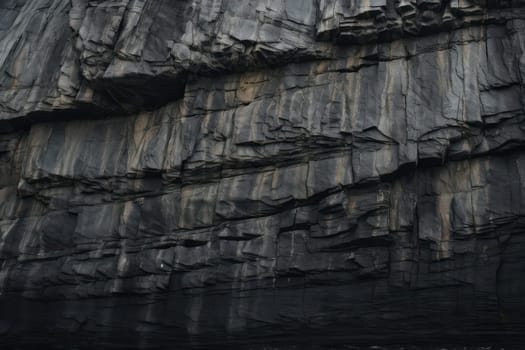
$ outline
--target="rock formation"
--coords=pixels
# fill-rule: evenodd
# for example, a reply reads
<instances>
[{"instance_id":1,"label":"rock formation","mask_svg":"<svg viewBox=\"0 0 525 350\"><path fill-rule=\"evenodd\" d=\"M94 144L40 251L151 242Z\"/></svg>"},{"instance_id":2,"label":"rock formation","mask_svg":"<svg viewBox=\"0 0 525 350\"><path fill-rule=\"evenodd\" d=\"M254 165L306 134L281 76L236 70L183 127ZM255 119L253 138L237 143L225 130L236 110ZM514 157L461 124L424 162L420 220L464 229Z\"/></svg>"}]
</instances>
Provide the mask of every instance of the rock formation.
<instances>
[{"instance_id":1,"label":"rock formation","mask_svg":"<svg viewBox=\"0 0 525 350\"><path fill-rule=\"evenodd\" d=\"M7 349L40 346L86 349L169 348L239 348L294 345L329 346L407 343L522 343L525 330L525 0L0 0L0 345Z\"/></svg>"}]
</instances>

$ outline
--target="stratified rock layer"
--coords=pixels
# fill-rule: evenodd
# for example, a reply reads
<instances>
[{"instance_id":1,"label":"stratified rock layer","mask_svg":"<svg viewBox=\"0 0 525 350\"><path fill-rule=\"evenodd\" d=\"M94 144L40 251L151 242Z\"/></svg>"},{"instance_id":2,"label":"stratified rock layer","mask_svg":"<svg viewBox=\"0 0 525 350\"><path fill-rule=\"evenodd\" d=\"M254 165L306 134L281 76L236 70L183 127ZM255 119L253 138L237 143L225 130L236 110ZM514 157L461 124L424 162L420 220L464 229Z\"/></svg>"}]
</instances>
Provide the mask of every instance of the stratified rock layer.
<instances>
[{"instance_id":1,"label":"stratified rock layer","mask_svg":"<svg viewBox=\"0 0 525 350\"><path fill-rule=\"evenodd\" d=\"M476 344L486 342L521 344L525 332L525 201L525 2L468 0L360 0L170 1L4 0L0 2L0 344L5 347L146 348L301 346L428 342Z\"/></svg>"}]
</instances>

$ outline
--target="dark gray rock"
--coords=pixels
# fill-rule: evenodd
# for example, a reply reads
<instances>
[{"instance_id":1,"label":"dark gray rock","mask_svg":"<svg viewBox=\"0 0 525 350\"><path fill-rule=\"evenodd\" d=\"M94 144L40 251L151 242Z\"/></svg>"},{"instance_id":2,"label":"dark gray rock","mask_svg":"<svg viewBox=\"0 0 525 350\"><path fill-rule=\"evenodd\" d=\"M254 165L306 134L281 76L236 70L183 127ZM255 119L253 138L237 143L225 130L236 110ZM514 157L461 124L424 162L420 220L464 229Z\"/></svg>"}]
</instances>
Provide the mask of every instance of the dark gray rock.
<instances>
[{"instance_id":1,"label":"dark gray rock","mask_svg":"<svg viewBox=\"0 0 525 350\"><path fill-rule=\"evenodd\" d=\"M480 0L356 0L174 1L0 0L0 344L4 348L198 348L333 347L399 344L518 345L524 341L525 309L525 174L525 2Z\"/></svg>"}]
</instances>

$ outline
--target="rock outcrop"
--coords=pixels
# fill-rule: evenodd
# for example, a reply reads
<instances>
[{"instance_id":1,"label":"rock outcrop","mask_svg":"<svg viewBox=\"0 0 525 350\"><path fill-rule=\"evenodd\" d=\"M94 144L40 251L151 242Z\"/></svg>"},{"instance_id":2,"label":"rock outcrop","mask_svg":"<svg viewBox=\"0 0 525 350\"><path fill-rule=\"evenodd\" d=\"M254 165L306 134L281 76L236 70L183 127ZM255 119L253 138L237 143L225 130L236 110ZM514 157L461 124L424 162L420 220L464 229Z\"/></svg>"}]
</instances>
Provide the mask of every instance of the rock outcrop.
<instances>
[{"instance_id":1,"label":"rock outcrop","mask_svg":"<svg viewBox=\"0 0 525 350\"><path fill-rule=\"evenodd\" d=\"M519 0L180 0L0 0L0 344L7 348L43 346L59 348L206 348L363 345L404 343L521 344L525 327L525 102L525 1Z\"/></svg>"}]
</instances>

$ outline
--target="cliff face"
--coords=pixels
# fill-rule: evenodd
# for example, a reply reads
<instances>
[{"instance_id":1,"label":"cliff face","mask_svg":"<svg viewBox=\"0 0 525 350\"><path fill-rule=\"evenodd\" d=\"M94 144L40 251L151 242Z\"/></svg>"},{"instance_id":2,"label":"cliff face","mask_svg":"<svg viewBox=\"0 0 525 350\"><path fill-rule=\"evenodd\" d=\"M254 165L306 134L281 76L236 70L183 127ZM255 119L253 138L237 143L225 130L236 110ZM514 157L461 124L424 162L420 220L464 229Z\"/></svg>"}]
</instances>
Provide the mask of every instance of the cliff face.
<instances>
[{"instance_id":1,"label":"cliff face","mask_svg":"<svg viewBox=\"0 0 525 350\"><path fill-rule=\"evenodd\" d=\"M0 344L7 346L72 346L76 348L218 347L298 344L327 345L409 342L522 342L525 329L525 123L525 1L467 0L212 0L174 1L0 0Z\"/></svg>"}]
</instances>

